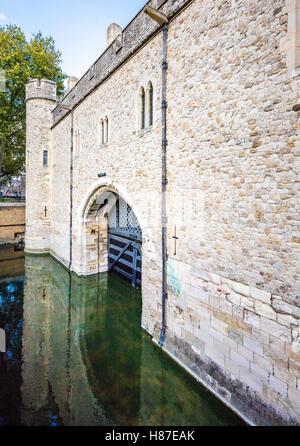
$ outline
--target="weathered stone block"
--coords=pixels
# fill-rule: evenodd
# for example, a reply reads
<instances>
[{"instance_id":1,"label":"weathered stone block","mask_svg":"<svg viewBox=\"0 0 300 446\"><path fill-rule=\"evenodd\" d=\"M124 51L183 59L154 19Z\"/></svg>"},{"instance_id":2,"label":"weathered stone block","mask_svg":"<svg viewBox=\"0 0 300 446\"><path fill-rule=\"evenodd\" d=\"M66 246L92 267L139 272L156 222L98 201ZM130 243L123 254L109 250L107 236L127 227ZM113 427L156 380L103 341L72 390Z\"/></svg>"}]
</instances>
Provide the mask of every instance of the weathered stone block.
<instances>
[{"instance_id":1,"label":"weathered stone block","mask_svg":"<svg viewBox=\"0 0 300 446\"><path fill-rule=\"evenodd\" d=\"M256 313L262 316L270 319L276 321L276 313L271 306L258 301L256 302L255 303L255 309Z\"/></svg>"},{"instance_id":2,"label":"weathered stone block","mask_svg":"<svg viewBox=\"0 0 300 446\"><path fill-rule=\"evenodd\" d=\"M250 365L250 361L242 356L242 355L232 350L231 349L230 356L230 357L232 360L234 362L245 369L249 370Z\"/></svg>"},{"instance_id":3,"label":"weathered stone block","mask_svg":"<svg viewBox=\"0 0 300 446\"><path fill-rule=\"evenodd\" d=\"M260 394L264 393L263 392L263 384L261 378L257 375L253 373L248 369L241 368L240 371L240 380L250 387L251 389Z\"/></svg>"},{"instance_id":4,"label":"weathered stone block","mask_svg":"<svg viewBox=\"0 0 300 446\"><path fill-rule=\"evenodd\" d=\"M225 358L224 354L217 349L215 345L209 345L205 344L205 354L213 361L222 367L226 366L225 365Z\"/></svg>"},{"instance_id":5,"label":"weathered stone block","mask_svg":"<svg viewBox=\"0 0 300 446\"><path fill-rule=\"evenodd\" d=\"M288 385L284 382L274 376L270 375L269 380L269 385L278 392L285 396L287 396L288 389Z\"/></svg>"},{"instance_id":6,"label":"weathered stone block","mask_svg":"<svg viewBox=\"0 0 300 446\"><path fill-rule=\"evenodd\" d=\"M251 311L254 311L255 301L252 299L247 298L242 296L241 299L241 305L242 307Z\"/></svg>"},{"instance_id":7,"label":"weathered stone block","mask_svg":"<svg viewBox=\"0 0 300 446\"><path fill-rule=\"evenodd\" d=\"M277 310L288 314L289 315L296 316L294 317L300 318L300 307L295 306L297 305L292 305L282 300L274 299L272 301L272 306Z\"/></svg>"},{"instance_id":8,"label":"weathered stone block","mask_svg":"<svg viewBox=\"0 0 300 446\"><path fill-rule=\"evenodd\" d=\"M254 300L258 300L262 302L270 305L271 303L271 293L254 287L250 287L250 298L251 296Z\"/></svg>"},{"instance_id":9,"label":"weathered stone block","mask_svg":"<svg viewBox=\"0 0 300 446\"><path fill-rule=\"evenodd\" d=\"M244 336L243 341L243 345L248 349L254 353L256 353L261 356L263 356L263 350L262 343L256 341L251 338Z\"/></svg>"},{"instance_id":10,"label":"weathered stone block","mask_svg":"<svg viewBox=\"0 0 300 446\"><path fill-rule=\"evenodd\" d=\"M211 327L218 331L224 335L227 335L228 333L228 325L225 323L214 317L212 317L211 322Z\"/></svg>"},{"instance_id":11,"label":"weathered stone block","mask_svg":"<svg viewBox=\"0 0 300 446\"><path fill-rule=\"evenodd\" d=\"M244 313L244 320L245 322L258 328L260 328L260 316L251 311L245 310Z\"/></svg>"},{"instance_id":12,"label":"weathered stone block","mask_svg":"<svg viewBox=\"0 0 300 446\"><path fill-rule=\"evenodd\" d=\"M260 322L260 329L278 338L288 342L291 342L291 330L290 330L286 327L277 323L277 322L264 318L266 317L261 317Z\"/></svg>"}]
</instances>

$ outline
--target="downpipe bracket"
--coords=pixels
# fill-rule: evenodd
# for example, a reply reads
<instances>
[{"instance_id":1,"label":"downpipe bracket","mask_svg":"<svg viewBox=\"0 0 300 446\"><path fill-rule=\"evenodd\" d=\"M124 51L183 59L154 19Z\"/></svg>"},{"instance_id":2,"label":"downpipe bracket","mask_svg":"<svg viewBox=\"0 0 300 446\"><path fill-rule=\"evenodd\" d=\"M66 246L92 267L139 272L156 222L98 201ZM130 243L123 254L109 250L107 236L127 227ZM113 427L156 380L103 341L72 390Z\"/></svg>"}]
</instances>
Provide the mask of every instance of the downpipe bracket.
<instances>
[{"instance_id":1,"label":"downpipe bracket","mask_svg":"<svg viewBox=\"0 0 300 446\"><path fill-rule=\"evenodd\" d=\"M163 327L161 330L160 337L158 342L158 346L161 348L163 345L165 341L165 335L166 327Z\"/></svg>"},{"instance_id":2,"label":"downpipe bracket","mask_svg":"<svg viewBox=\"0 0 300 446\"><path fill-rule=\"evenodd\" d=\"M162 100L161 104L161 108L164 110L166 110L168 108L168 104L166 100Z\"/></svg>"}]
</instances>

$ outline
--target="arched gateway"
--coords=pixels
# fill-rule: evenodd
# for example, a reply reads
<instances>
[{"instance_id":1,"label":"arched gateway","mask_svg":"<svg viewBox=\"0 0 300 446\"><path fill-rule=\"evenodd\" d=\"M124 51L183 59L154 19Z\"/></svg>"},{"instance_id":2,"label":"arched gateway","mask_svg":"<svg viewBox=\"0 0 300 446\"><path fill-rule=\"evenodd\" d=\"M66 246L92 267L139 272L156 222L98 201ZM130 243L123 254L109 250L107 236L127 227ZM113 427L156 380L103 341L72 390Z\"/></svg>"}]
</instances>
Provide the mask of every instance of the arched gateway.
<instances>
[{"instance_id":1,"label":"arched gateway","mask_svg":"<svg viewBox=\"0 0 300 446\"><path fill-rule=\"evenodd\" d=\"M95 192L91 198L89 199L84 212L84 245L83 247L87 261L87 273L93 274L99 272L114 271L128 279L133 287L141 287L142 259L142 230L135 214L130 206L117 192L105 187Z\"/></svg>"}]
</instances>

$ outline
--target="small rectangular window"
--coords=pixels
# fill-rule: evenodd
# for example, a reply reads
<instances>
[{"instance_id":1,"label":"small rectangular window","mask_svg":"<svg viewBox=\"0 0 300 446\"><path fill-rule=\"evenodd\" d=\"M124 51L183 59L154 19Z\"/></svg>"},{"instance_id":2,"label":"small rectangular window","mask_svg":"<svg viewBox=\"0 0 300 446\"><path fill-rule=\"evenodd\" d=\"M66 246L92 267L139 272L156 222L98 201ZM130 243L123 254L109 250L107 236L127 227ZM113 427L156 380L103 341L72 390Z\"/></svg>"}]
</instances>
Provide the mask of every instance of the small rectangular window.
<instances>
[{"instance_id":1,"label":"small rectangular window","mask_svg":"<svg viewBox=\"0 0 300 446\"><path fill-rule=\"evenodd\" d=\"M48 165L48 151L44 151L43 154L43 163L44 165Z\"/></svg>"}]
</instances>

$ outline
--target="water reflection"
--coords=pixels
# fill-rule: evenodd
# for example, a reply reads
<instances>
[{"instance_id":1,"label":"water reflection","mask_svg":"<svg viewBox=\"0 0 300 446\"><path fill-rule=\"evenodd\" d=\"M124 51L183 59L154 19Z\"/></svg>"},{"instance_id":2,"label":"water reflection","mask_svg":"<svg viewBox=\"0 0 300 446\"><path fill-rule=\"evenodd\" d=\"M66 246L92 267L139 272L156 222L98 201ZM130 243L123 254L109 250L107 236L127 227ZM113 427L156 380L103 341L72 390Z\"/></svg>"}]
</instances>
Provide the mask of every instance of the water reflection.
<instances>
[{"instance_id":1,"label":"water reflection","mask_svg":"<svg viewBox=\"0 0 300 446\"><path fill-rule=\"evenodd\" d=\"M22 381L21 390L22 404L15 402L21 409L19 423L26 425L239 425L241 421L197 383L190 376L154 345L148 335L140 328L141 310L141 294L117 276L107 275L80 278L70 273L50 256L26 256L25 270ZM15 420L18 425L17 414Z\"/></svg>"},{"instance_id":2,"label":"water reflection","mask_svg":"<svg viewBox=\"0 0 300 446\"><path fill-rule=\"evenodd\" d=\"M16 279L0 280L0 328L5 330L6 346L6 353L0 352L0 425L6 425L19 424L21 415L20 406L21 408L21 394L20 390L21 384L21 368L22 346L23 298L23 292L24 282L23 278L14 278Z\"/></svg>"}]
</instances>

